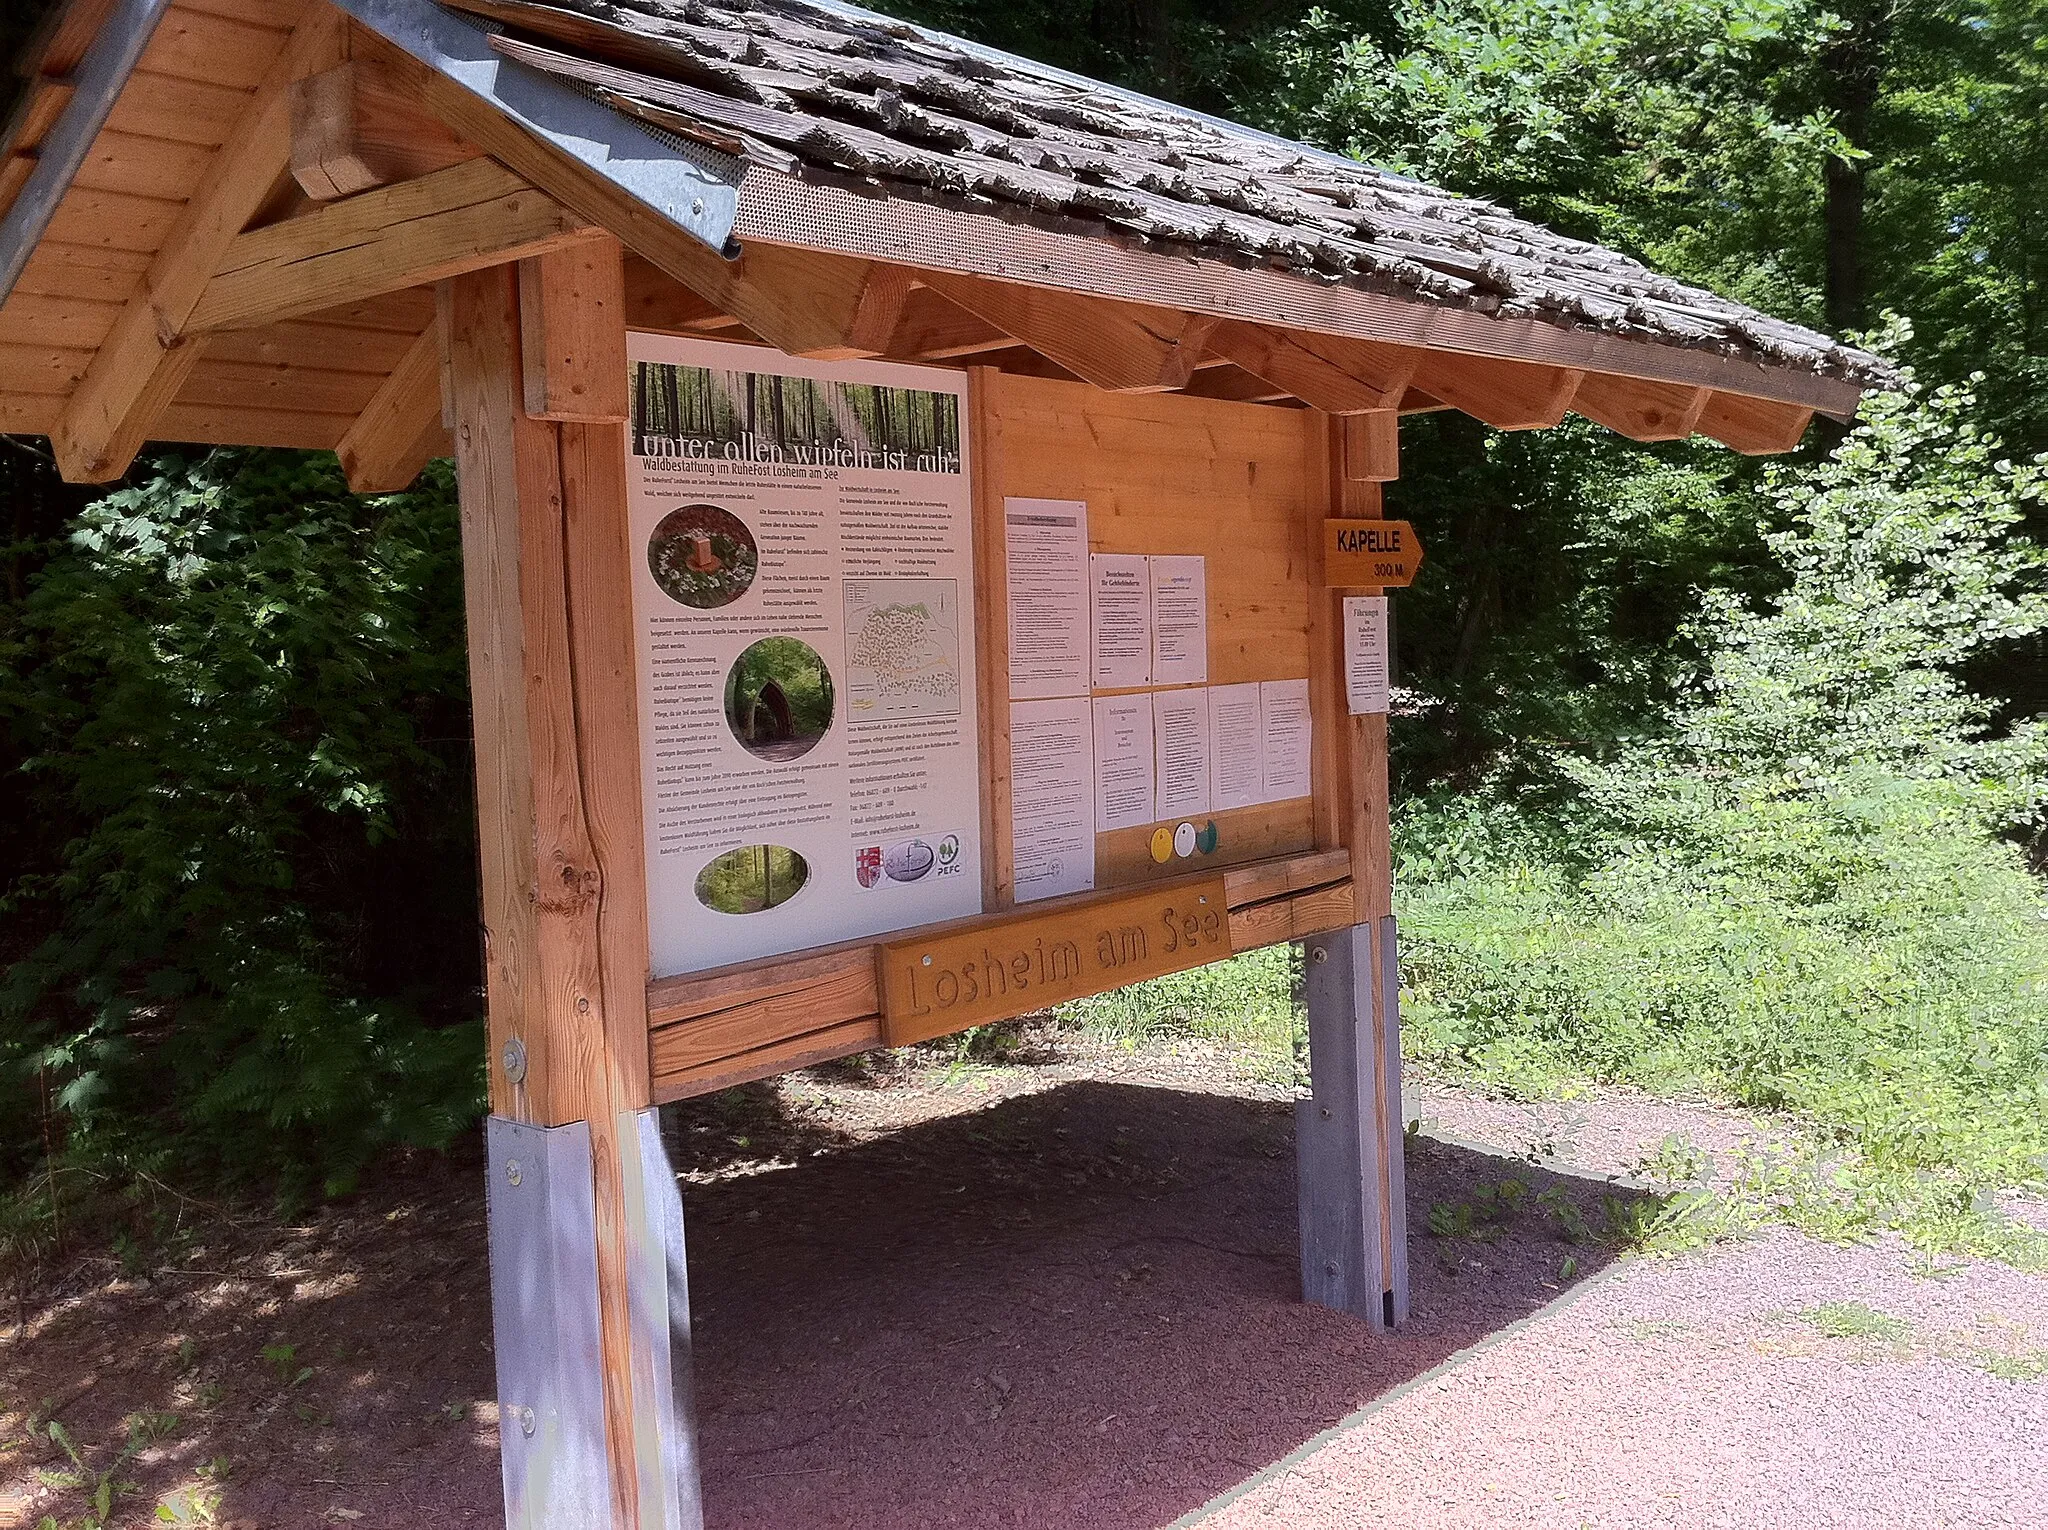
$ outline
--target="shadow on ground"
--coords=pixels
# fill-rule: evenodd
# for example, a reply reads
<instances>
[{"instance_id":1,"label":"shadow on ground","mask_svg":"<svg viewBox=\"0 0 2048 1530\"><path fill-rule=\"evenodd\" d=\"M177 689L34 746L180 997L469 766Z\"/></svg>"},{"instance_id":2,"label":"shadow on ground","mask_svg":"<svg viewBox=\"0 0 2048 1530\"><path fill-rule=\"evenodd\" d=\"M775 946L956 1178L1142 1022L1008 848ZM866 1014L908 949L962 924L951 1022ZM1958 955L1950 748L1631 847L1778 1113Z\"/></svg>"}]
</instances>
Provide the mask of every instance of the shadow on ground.
<instances>
[{"instance_id":1,"label":"shadow on ground","mask_svg":"<svg viewBox=\"0 0 2048 1530\"><path fill-rule=\"evenodd\" d=\"M1603 1188L1421 1139L1409 1145L1414 1323L1394 1340L1298 1300L1291 1108L1285 1104L1113 1084L1080 1082L804 1159L793 1169L700 1187L687 1194L707 1517L710 1527L1060 1527L1064 1530L1122 1530L1171 1522L1457 1349L1535 1310L1606 1261L1562 1236L1574 1217L1599 1225Z\"/></svg>"},{"instance_id":2,"label":"shadow on ground","mask_svg":"<svg viewBox=\"0 0 2048 1530\"><path fill-rule=\"evenodd\" d=\"M1575 1217L1597 1225L1605 1187L1420 1139L1408 1148L1415 1322L1395 1339L1297 1300L1291 1108L1283 1103L1084 1081L857 1142L754 1089L676 1108L669 1121L685 1184L697 1334L696 1378L709 1524L716 1530L1033 1526L1109 1530L1169 1523L1455 1350L1535 1310L1607 1257L1562 1237ZM88 1498L36 1488L34 1472L68 1466L27 1415L51 1402L95 1475L113 1462L129 1420L152 1411L179 1415L159 1440L119 1465L115 1524L151 1524L164 1494L197 1489L218 1523L254 1528L493 1523L500 1513L494 1420L493 1393L479 1154L400 1165L353 1203L328 1208L304 1228L217 1224L141 1278L83 1268L0 1349L0 1524L75 1519Z\"/></svg>"}]
</instances>

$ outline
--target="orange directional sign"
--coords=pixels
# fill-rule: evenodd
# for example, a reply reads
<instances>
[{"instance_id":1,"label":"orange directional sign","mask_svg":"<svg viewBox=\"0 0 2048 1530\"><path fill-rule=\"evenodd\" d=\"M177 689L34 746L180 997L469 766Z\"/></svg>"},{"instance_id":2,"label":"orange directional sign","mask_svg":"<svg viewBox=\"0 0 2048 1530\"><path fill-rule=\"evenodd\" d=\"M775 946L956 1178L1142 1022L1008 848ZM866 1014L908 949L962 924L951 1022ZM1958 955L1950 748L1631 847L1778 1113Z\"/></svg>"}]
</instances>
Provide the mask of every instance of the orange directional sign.
<instances>
[{"instance_id":1,"label":"orange directional sign","mask_svg":"<svg viewBox=\"0 0 2048 1530\"><path fill-rule=\"evenodd\" d=\"M1324 585L1334 588L1394 588L1410 586L1422 561L1423 549L1412 525L1404 521L1372 519L1332 519L1325 521L1322 548Z\"/></svg>"}]
</instances>

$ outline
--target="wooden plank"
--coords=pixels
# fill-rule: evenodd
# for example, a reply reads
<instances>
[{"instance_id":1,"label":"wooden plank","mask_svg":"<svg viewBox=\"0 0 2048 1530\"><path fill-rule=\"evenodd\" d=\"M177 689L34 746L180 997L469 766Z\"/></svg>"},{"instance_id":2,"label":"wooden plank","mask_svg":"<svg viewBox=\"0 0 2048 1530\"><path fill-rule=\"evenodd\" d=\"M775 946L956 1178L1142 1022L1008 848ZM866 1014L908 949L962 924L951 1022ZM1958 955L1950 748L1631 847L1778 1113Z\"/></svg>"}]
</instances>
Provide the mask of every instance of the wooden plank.
<instances>
[{"instance_id":1,"label":"wooden plank","mask_svg":"<svg viewBox=\"0 0 2048 1530\"><path fill-rule=\"evenodd\" d=\"M1031 347L1082 379L1110 391L1152 392L1184 388L1217 320L1174 310L1133 305L928 271L919 274L925 284L994 327Z\"/></svg>"},{"instance_id":2,"label":"wooden plank","mask_svg":"<svg viewBox=\"0 0 2048 1530\"><path fill-rule=\"evenodd\" d=\"M1423 547L1411 523L1380 518L1333 518L1324 521L1321 528L1322 583L1329 588L1382 589L1406 587L1412 583L1423 560Z\"/></svg>"},{"instance_id":3,"label":"wooden plank","mask_svg":"<svg viewBox=\"0 0 2048 1530\"><path fill-rule=\"evenodd\" d=\"M165 12L144 50L139 67L154 73L209 80L235 89L254 90L264 81L297 14L294 7L278 6L269 26L258 26L173 5Z\"/></svg>"},{"instance_id":4,"label":"wooden plank","mask_svg":"<svg viewBox=\"0 0 2048 1530\"><path fill-rule=\"evenodd\" d=\"M1399 473L1399 412L1387 411L1345 417L1340 426L1343 436L1343 469L1346 482L1387 482L1396 479Z\"/></svg>"},{"instance_id":5,"label":"wooden plank","mask_svg":"<svg viewBox=\"0 0 2048 1530\"><path fill-rule=\"evenodd\" d=\"M654 1091L656 1100L668 1102L711 1093L871 1049L882 1044L880 1017L873 1016L837 1025L698 1068L657 1074Z\"/></svg>"},{"instance_id":6,"label":"wooden plank","mask_svg":"<svg viewBox=\"0 0 2048 1530\"><path fill-rule=\"evenodd\" d=\"M851 981L874 993L874 955L872 942L862 941L785 956L749 961L710 971L654 980L648 984L649 1024L658 1028L679 1024L702 1016L813 988L831 988ZM862 1013L879 1009L879 997Z\"/></svg>"},{"instance_id":7,"label":"wooden plank","mask_svg":"<svg viewBox=\"0 0 2048 1530\"><path fill-rule=\"evenodd\" d=\"M15 286L13 296L30 295L124 303L131 297L151 258L147 253L110 250L66 244L44 239L31 256Z\"/></svg>"},{"instance_id":8,"label":"wooden plank","mask_svg":"<svg viewBox=\"0 0 2048 1530\"><path fill-rule=\"evenodd\" d=\"M448 439L442 420L442 347L437 325L423 333L363 406L335 449L351 490L359 494L394 492L409 486L430 459L441 454Z\"/></svg>"},{"instance_id":9,"label":"wooden plank","mask_svg":"<svg viewBox=\"0 0 2048 1530\"><path fill-rule=\"evenodd\" d=\"M894 359L927 361L979 354L1013 347L1015 340L932 289L919 285L909 293L901 319L887 346L887 354Z\"/></svg>"},{"instance_id":10,"label":"wooden plank","mask_svg":"<svg viewBox=\"0 0 2048 1530\"><path fill-rule=\"evenodd\" d=\"M282 322L258 329L219 332L206 338L206 355L211 359L240 361L277 367L320 366L327 370L366 373L380 379L396 367L418 336L412 334L303 320Z\"/></svg>"},{"instance_id":11,"label":"wooden plank","mask_svg":"<svg viewBox=\"0 0 2048 1530\"><path fill-rule=\"evenodd\" d=\"M0 342L0 378L8 390L17 394L67 396L76 388L91 365L93 353L89 351L54 348L42 345L21 346Z\"/></svg>"},{"instance_id":12,"label":"wooden plank","mask_svg":"<svg viewBox=\"0 0 2048 1530\"><path fill-rule=\"evenodd\" d=\"M121 304L85 299L50 297L16 291L0 309L0 343L94 350L119 318Z\"/></svg>"},{"instance_id":13,"label":"wooden plank","mask_svg":"<svg viewBox=\"0 0 2048 1530\"><path fill-rule=\"evenodd\" d=\"M1394 410L1417 364L1419 352L1361 341L1345 342L1235 321L1223 321L1209 334L1208 349L1317 409L1338 415Z\"/></svg>"},{"instance_id":14,"label":"wooden plank","mask_svg":"<svg viewBox=\"0 0 2048 1530\"><path fill-rule=\"evenodd\" d=\"M354 417L347 414L324 414L228 405L175 401L158 412L153 438L161 441L227 445L269 446L306 450L332 450Z\"/></svg>"},{"instance_id":15,"label":"wooden plank","mask_svg":"<svg viewBox=\"0 0 2048 1530\"><path fill-rule=\"evenodd\" d=\"M883 1032L889 1045L902 1045L1002 1019L1212 961L1232 953L1224 879L1219 875L1173 883L1139 892L1056 900L1034 908L884 942L878 947L883 997Z\"/></svg>"},{"instance_id":16,"label":"wooden plank","mask_svg":"<svg viewBox=\"0 0 2048 1530\"><path fill-rule=\"evenodd\" d=\"M1346 852L1320 850L1233 869L1225 874L1226 895L1229 906L1234 909L1287 894L1314 888L1349 878L1349 860Z\"/></svg>"},{"instance_id":17,"label":"wooden plank","mask_svg":"<svg viewBox=\"0 0 2048 1530\"><path fill-rule=\"evenodd\" d=\"M1429 351L1422 357L1413 379L1416 388L1501 430L1547 429L1561 422L1584 374L1577 369Z\"/></svg>"},{"instance_id":18,"label":"wooden plank","mask_svg":"<svg viewBox=\"0 0 2048 1530\"><path fill-rule=\"evenodd\" d=\"M315 201L334 200L382 185L417 178L476 157L479 152L418 104L381 60L351 59L293 83L290 107L292 141L290 163L295 181Z\"/></svg>"},{"instance_id":19,"label":"wooden plank","mask_svg":"<svg viewBox=\"0 0 2048 1530\"><path fill-rule=\"evenodd\" d=\"M1589 372L1582 380L1572 402L1572 411L1633 439L1644 441L1684 440L1693 434L1712 390Z\"/></svg>"},{"instance_id":20,"label":"wooden plank","mask_svg":"<svg viewBox=\"0 0 2048 1530\"><path fill-rule=\"evenodd\" d=\"M1345 928L1357 922L1353 886L1347 881L1230 910L1229 919L1233 950L1242 951Z\"/></svg>"},{"instance_id":21,"label":"wooden plank","mask_svg":"<svg viewBox=\"0 0 2048 1530\"><path fill-rule=\"evenodd\" d=\"M520 261L522 366L527 414L560 421L618 424L627 420L629 369L625 345L626 304L622 248L616 239L605 236Z\"/></svg>"},{"instance_id":22,"label":"wooden plank","mask_svg":"<svg viewBox=\"0 0 2048 1530\"><path fill-rule=\"evenodd\" d=\"M603 234L489 159L478 159L416 180L380 188L238 236L225 252L188 321L195 331L254 326L540 254Z\"/></svg>"},{"instance_id":23,"label":"wooden plank","mask_svg":"<svg viewBox=\"0 0 2048 1530\"><path fill-rule=\"evenodd\" d=\"M175 397L196 360L199 348L182 343L188 321L220 259L283 172L286 140L285 101L290 80L328 55L338 34L338 20L332 12L317 12L295 30L281 51L272 46L267 71L243 112L234 140L215 155L205 175L165 235L139 292L131 299L66 410L51 443L61 468L70 481L105 481L124 473L159 412ZM297 15L288 6L279 15Z\"/></svg>"},{"instance_id":24,"label":"wooden plank","mask_svg":"<svg viewBox=\"0 0 2048 1530\"><path fill-rule=\"evenodd\" d=\"M1197 371L1182 391L1191 396L1242 402L1269 403L1283 401L1298 402L1289 392L1236 366L1205 367Z\"/></svg>"},{"instance_id":25,"label":"wooden plank","mask_svg":"<svg viewBox=\"0 0 2048 1530\"><path fill-rule=\"evenodd\" d=\"M309 366L282 368L219 360L209 353L195 366L174 404L276 409L309 413L356 415L367 405L378 387L377 378L366 373L329 371Z\"/></svg>"},{"instance_id":26,"label":"wooden plank","mask_svg":"<svg viewBox=\"0 0 2048 1530\"><path fill-rule=\"evenodd\" d=\"M876 1014L880 1006L872 950L857 967L848 967L804 985L653 1030L649 1043L652 1069L657 1074L670 1074L746 1053L818 1030L825 1026Z\"/></svg>"},{"instance_id":27,"label":"wooden plank","mask_svg":"<svg viewBox=\"0 0 2048 1530\"><path fill-rule=\"evenodd\" d=\"M153 253L162 248L173 236L183 210L179 200L74 188L61 199L47 227L46 237L61 242L122 252Z\"/></svg>"},{"instance_id":28,"label":"wooden plank","mask_svg":"<svg viewBox=\"0 0 2048 1530\"><path fill-rule=\"evenodd\" d=\"M311 312L304 317L307 322L342 325L363 329L378 329L400 332L408 340L430 328L438 320L433 286L420 286L371 296Z\"/></svg>"},{"instance_id":29,"label":"wooden plank","mask_svg":"<svg viewBox=\"0 0 2048 1530\"><path fill-rule=\"evenodd\" d=\"M182 143L155 137L135 136L109 128L99 133L72 184L77 188L181 201L199 181L212 151L207 146Z\"/></svg>"},{"instance_id":30,"label":"wooden plank","mask_svg":"<svg viewBox=\"0 0 2048 1530\"><path fill-rule=\"evenodd\" d=\"M1158 823L1095 835L1096 886L1106 888L1138 885L1297 854L1314 848L1313 806L1310 797L1191 816L1198 828L1213 823L1218 834L1215 851L1183 859L1175 856L1162 863L1153 857L1151 842ZM1170 828L1175 820L1165 820L1162 825Z\"/></svg>"},{"instance_id":31,"label":"wooden plank","mask_svg":"<svg viewBox=\"0 0 2048 1530\"><path fill-rule=\"evenodd\" d=\"M1697 430L1742 453L1752 455L1778 454L1795 450L1804 437L1814 411L1810 408L1718 391L1704 405L1697 422Z\"/></svg>"},{"instance_id":32,"label":"wooden plank","mask_svg":"<svg viewBox=\"0 0 2048 1530\"><path fill-rule=\"evenodd\" d=\"M1014 905L1014 865L1007 587L1006 534L1003 505L1008 475L1002 427L1008 383L1004 375L988 367L969 368L968 399L973 500L972 506L974 549L979 749L983 785L981 839L984 909L993 913Z\"/></svg>"},{"instance_id":33,"label":"wooden plank","mask_svg":"<svg viewBox=\"0 0 2048 1530\"><path fill-rule=\"evenodd\" d=\"M1344 832L1348 807L1348 772L1344 755L1345 718L1338 595L1324 587L1310 592L1307 629L1312 727L1311 777L1315 819L1315 842L1319 849L1346 853ZM1341 513L1344 458L1339 422L1331 416L1312 414L1305 444L1305 464L1310 482L1303 500L1305 531L1313 546L1324 520ZM1315 579L1312 571L1304 567L1303 580Z\"/></svg>"},{"instance_id":34,"label":"wooden plank","mask_svg":"<svg viewBox=\"0 0 2048 1530\"><path fill-rule=\"evenodd\" d=\"M444 286L442 323L456 412L485 909L493 1109L541 1125L584 1119L591 1133L613 1524L638 1525L619 1115L649 1103L643 907L634 896L641 879L636 730L630 685L630 601L618 597L631 565L624 544L624 444L618 426L560 426L527 418L522 407L515 275L502 266L463 275ZM515 1036L525 1051L519 1067L506 1066Z\"/></svg>"},{"instance_id":35,"label":"wooden plank","mask_svg":"<svg viewBox=\"0 0 2048 1530\"><path fill-rule=\"evenodd\" d=\"M639 255L628 254L624 263L628 329L689 335L731 330L740 322Z\"/></svg>"},{"instance_id":36,"label":"wooden plank","mask_svg":"<svg viewBox=\"0 0 2048 1530\"><path fill-rule=\"evenodd\" d=\"M54 396L11 393L0 393L0 431L18 434L48 434L61 410L61 400Z\"/></svg>"},{"instance_id":37,"label":"wooden plank","mask_svg":"<svg viewBox=\"0 0 2048 1530\"><path fill-rule=\"evenodd\" d=\"M161 75L140 67L130 78L108 118L107 128L134 136L157 138L208 148L216 148L232 134L236 123L249 101L248 92L207 80Z\"/></svg>"}]
</instances>

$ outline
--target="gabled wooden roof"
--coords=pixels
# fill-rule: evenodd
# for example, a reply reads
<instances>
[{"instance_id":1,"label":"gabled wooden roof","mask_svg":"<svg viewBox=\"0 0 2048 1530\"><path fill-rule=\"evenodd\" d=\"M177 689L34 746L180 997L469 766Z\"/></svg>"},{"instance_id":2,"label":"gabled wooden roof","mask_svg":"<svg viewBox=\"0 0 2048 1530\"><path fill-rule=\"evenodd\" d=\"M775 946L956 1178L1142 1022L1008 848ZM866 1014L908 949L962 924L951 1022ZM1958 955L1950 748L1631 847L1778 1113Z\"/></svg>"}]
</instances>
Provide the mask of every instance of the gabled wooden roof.
<instances>
[{"instance_id":1,"label":"gabled wooden roof","mask_svg":"<svg viewBox=\"0 0 2048 1530\"><path fill-rule=\"evenodd\" d=\"M873 355L1075 376L1099 385L1361 412L1458 407L1505 429L1553 425L1569 409L1643 440L1704 432L1748 452L1788 450L1815 409L1846 417L1882 362L1475 201L851 8L788 0L739 7L686 0L459 1L461 12L424 0L71 0L40 53L0 155L0 276L19 270L0 307L0 429L47 434L72 477L116 476L145 438L337 448L365 488L398 482L446 441L438 421L432 282L457 271L610 233L630 250L629 319L636 325L761 341L801 355Z\"/></svg>"}]
</instances>

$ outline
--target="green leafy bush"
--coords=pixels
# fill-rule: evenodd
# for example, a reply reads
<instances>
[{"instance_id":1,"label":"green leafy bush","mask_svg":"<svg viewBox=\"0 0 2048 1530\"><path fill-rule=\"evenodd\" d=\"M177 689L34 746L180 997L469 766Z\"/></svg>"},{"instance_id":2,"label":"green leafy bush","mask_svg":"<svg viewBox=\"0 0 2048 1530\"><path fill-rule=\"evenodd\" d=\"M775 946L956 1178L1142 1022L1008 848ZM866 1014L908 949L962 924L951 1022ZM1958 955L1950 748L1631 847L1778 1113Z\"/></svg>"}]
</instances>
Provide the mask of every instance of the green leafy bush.
<instances>
[{"instance_id":1,"label":"green leafy bush","mask_svg":"<svg viewBox=\"0 0 2048 1530\"><path fill-rule=\"evenodd\" d=\"M2048 906L2015 841L2038 829L2048 797L2048 739L2039 720L1999 720L1961 678L1970 663L2048 627L2048 563L2016 530L2045 487L2041 466L2014 466L1971 427L1967 393L1909 391L1871 401L1865 420L1828 462L1773 473L1766 490L1788 530L1768 540L1789 578L1782 593L1755 609L1710 593L1692 630L1706 663L1664 732L1599 758L1567 753L1553 762L1575 789L1564 811L1545 801L1532 816L1501 800L1437 799L1403 817L1400 891L1411 1047L1516 1092L1574 1073L1662 1087L1696 1083L1754 1105L1797 1111L1856 1152L1860 1173L1886 1179L1870 1212L2048 1176Z\"/></svg>"},{"instance_id":2,"label":"green leafy bush","mask_svg":"<svg viewBox=\"0 0 2048 1530\"><path fill-rule=\"evenodd\" d=\"M112 1155L131 1168L176 1155L180 1168L338 1188L384 1145L444 1143L479 1110L482 1055L457 520L445 467L410 494L353 500L328 455L221 452L162 461L153 479L93 503L0 629L0 722L26 813L6 887L8 965L0 992L0 1150L17 1170L46 1154L74 1164Z\"/></svg>"}]
</instances>

